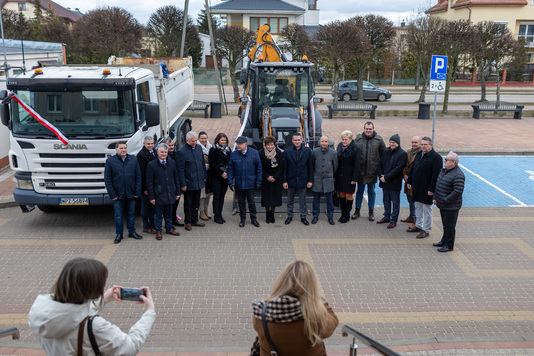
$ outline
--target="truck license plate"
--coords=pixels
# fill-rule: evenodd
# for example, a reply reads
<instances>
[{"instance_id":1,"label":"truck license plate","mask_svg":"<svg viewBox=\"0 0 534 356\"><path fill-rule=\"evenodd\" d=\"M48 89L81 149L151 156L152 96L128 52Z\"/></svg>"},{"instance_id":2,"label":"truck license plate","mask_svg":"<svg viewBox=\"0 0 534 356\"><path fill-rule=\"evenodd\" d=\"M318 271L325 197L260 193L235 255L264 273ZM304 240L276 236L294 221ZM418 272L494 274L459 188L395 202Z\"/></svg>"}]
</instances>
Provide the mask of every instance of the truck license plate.
<instances>
[{"instance_id":1,"label":"truck license plate","mask_svg":"<svg viewBox=\"0 0 534 356\"><path fill-rule=\"evenodd\" d=\"M59 205L89 205L89 198L59 198Z\"/></svg>"}]
</instances>

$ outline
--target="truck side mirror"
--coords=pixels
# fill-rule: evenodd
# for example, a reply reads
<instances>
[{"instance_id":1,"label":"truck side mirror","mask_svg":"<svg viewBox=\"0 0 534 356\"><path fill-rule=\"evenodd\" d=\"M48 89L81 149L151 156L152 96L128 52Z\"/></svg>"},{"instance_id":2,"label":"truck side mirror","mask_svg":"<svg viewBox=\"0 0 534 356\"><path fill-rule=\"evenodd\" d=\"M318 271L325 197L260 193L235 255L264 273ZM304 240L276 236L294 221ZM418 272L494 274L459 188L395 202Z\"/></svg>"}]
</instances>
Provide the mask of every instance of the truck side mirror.
<instances>
[{"instance_id":1,"label":"truck side mirror","mask_svg":"<svg viewBox=\"0 0 534 356\"><path fill-rule=\"evenodd\" d=\"M0 115L2 124L8 127L9 127L10 117L9 108L9 104L7 103L0 103ZM0 101L3 101L8 95L6 90L2 90L1 92L0 90Z\"/></svg>"},{"instance_id":2,"label":"truck side mirror","mask_svg":"<svg viewBox=\"0 0 534 356\"><path fill-rule=\"evenodd\" d=\"M156 126L160 124L160 117L159 106L157 103L147 102L143 102L139 101L137 105L142 105L144 109L144 113L145 117L146 127L152 127Z\"/></svg>"}]
</instances>

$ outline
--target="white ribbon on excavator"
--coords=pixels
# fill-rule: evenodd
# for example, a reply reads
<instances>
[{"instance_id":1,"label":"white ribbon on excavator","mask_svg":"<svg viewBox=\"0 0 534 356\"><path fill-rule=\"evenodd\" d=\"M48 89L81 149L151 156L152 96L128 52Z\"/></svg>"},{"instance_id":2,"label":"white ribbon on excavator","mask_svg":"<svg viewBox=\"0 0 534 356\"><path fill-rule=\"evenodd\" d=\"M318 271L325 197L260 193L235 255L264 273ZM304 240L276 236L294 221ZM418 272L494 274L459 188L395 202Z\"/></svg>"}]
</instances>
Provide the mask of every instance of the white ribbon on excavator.
<instances>
[{"instance_id":1,"label":"white ribbon on excavator","mask_svg":"<svg viewBox=\"0 0 534 356\"><path fill-rule=\"evenodd\" d=\"M8 91L8 96L3 102L8 101L6 100L12 99L16 101L20 105L35 119L49 130L53 132L63 144L67 145L69 142L68 138L57 128L45 119L30 106L25 103L18 95L11 91Z\"/></svg>"}]
</instances>

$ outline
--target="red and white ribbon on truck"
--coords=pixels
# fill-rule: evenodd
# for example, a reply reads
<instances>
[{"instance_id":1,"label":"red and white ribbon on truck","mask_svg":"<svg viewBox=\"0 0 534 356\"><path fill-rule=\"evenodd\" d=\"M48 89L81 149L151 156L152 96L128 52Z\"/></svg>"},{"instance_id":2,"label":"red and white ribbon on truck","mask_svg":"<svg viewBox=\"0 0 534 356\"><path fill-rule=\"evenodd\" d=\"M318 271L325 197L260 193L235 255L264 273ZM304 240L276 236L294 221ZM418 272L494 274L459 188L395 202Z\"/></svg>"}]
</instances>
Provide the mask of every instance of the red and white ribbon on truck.
<instances>
[{"instance_id":1,"label":"red and white ribbon on truck","mask_svg":"<svg viewBox=\"0 0 534 356\"><path fill-rule=\"evenodd\" d=\"M59 139L63 144L67 145L69 142L68 138L58 129L44 118L38 113L30 106L25 103L19 96L10 90L8 93L8 97L16 101L20 105L35 119L49 130L53 132Z\"/></svg>"}]
</instances>

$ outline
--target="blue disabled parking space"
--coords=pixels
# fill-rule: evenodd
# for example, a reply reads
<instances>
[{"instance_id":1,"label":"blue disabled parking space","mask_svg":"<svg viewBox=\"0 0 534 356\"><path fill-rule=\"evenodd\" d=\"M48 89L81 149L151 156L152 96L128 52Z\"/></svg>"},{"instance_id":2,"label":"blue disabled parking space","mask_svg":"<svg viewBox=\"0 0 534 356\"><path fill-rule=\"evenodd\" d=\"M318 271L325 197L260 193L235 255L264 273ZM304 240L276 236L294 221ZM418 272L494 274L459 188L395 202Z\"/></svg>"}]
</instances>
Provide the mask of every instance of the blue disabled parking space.
<instances>
[{"instance_id":1,"label":"blue disabled parking space","mask_svg":"<svg viewBox=\"0 0 534 356\"><path fill-rule=\"evenodd\" d=\"M463 207L534 207L534 156L460 156L460 165L466 177L466 182L463 200ZM382 206L382 192L377 183L377 195L376 206ZM401 193L401 206L407 207L408 203L405 194Z\"/></svg>"}]
</instances>

